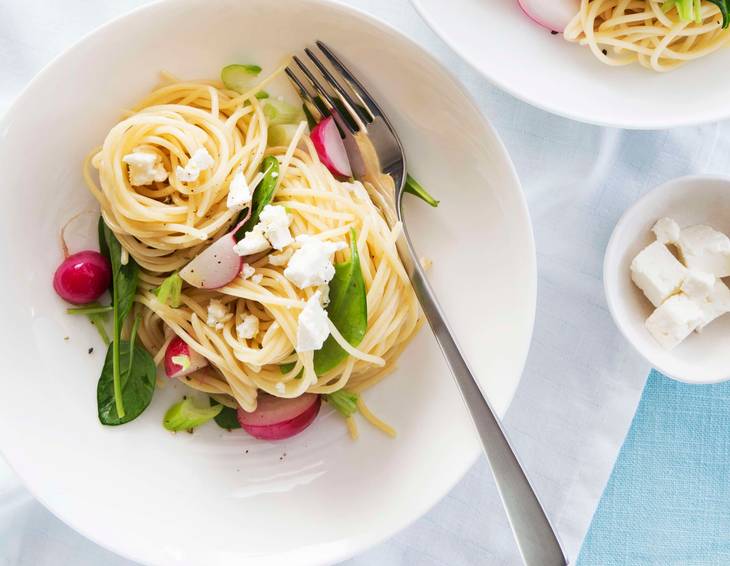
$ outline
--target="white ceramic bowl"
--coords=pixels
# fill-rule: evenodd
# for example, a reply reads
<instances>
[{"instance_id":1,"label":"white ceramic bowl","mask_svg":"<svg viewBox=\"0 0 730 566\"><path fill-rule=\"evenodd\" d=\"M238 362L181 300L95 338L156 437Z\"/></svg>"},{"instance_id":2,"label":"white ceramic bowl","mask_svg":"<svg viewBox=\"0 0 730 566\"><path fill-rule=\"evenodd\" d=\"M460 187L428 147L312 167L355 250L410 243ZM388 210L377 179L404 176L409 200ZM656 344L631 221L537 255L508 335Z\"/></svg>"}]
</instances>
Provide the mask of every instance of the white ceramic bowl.
<instances>
[{"instance_id":1,"label":"white ceramic bowl","mask_svg":"<svg viewBox=\"0 0 730 566\"><path fill-rule=\"evenodd\" d=\"M426 511L458 481L479 453L465 408L432 336L425 328L404 354L395 373L365 395L370 406L398 428L395 442L363 425L360 441L350 442L341 418L327 409L305 433L281 444L258 442L241 432L227 434L211 424L191 434L171 435L160 426L164 410L183 393L173 385L157 392L150 408L136 421L118 428L101 427L96 418L95 390L102 359L101 345L87 321L64 314L65 305L52 293L51 276L60 259L58 230L73 213L94 206L81 178L81 162L126 109L156 84L158 70L166 69L182 77L216 77L223 64L256 61L266 69L319 38L326 41L359 71L387 111L401 135L414 175L442 201L437 211L411 198L405 208L418 250L435 261L430 276L474 370L499 413L503 415L516 389L528 347L534 316L536 281L534 250L528 214L514 169L499 139L455 81L418 46L384 24L344 6L322 0L179 0L149 4L97 30L56 60L34 80L0 123L0 167L4 205L0 210L0 247L4 264L0 287L6 324L0 347L0 450L36 497L69 525L105 547L143 563L186 565L324 564L343 559L395 533Z\"/></svg>"},{"instance_id":2,"label":"white ceramic bowl","mask_svg":"<svg viewBox=\"0 0 730 566\"><path fill-rule=\"evenodd\" d=\"M433 30L456 52L497 86L528 103L556 114L589 123L626 128L649 129L666 128L717 120L730 116L730 106L726 103L730 92L730 75L724 71L730 62L730 50L722 50L668 73L659 74L636 65L621 67L610 67L598 61L588 49L565 41L561 35L553 35L530 20L522 13L516 0L411 0L414 5Z\"/></svg>"},{"instance_id":3,"label":"white ceramic bowl","mask_svg":"<svg viewBox=\"0 0 730 566\"><path fill-rule=\"evenodd\" d=\"M630 264L639 251L656 239L650 229L658 219L667 216L673 218L683 227L698 224L706 224L730 235L730 178L710 176L689 176L673 180L654 189L637 202L625 213L616 226L607 248L604 265L604 284L608 305L615 322L626 338L652 365L666 375L679 380L692 383L713 383L730 379L730 316L726 315L715 320L700 333L694 333L671 352L661 347L646 330L644 323L653 310L653 306L633 283L630 276Z\"/></svg>"}]
</instances>

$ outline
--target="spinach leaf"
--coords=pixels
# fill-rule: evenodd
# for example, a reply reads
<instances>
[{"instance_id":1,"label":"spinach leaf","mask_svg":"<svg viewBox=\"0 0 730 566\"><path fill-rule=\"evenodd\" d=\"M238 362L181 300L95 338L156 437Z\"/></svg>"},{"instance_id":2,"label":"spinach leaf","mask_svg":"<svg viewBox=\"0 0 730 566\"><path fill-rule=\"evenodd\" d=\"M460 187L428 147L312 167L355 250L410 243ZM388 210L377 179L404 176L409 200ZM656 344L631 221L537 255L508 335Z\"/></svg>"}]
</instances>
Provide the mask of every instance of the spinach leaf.
<instances>
[{"instance_id":1,"label":"spinach leaf","mask_svg":"<svg viewBox=\"0 0 730 566\"><path fill-rule=\"evenodd\" d=\"M101 254L111 261L109 249L106 238L106 230L107 228L102 216L100 216L98 223L98 235L99 249Z\"/></svg>"},{"instance_id":2,"label":"spinach leaf","mask_svg":"<svg viewBox=\"0 0 730 566\"><path fill-rule=\"evenodd\" d=\"M430 195L427 190L409 174L407 176L405 185L403 190L408 193L413 194L431 206L436 208L440 202Z\"/></svg>"},{"instance_id":3,"label":"spinach leaf","mask_svg":"<svg viewBox=\"0 0 730 566\"><path fill-rule=\"evenodd\" d=\"M252 208L251 215L244 225L236 232L235 236L236 240L240 240L248 232L258 223L260 214L266 205L271 204L279 178L280 169L278 159L272 155L264 159L261 166L264 176L254 191L251 204Z\"/></svg>"},{"instance_id":4,"label":"spinach leaf","mask_svg":"<svg viewBox=\"0 0 730 566\"><path fill-rule=\"evenodd\" d=\"M234 409L226 406L222 406L222 410L213 418L218 425L218 426L224 429L231 430L241 428L236 415L237 411ZM213 398L209 398L209 402L211 407L219 405Z\"/></svg>"},{"instance_id":5,"label":"spinach leaf","mask_svg":"<svg viewBox=\"0 0 730 566\"><path fill-rule=\"evenodd\" d=\"M113 345L109 347L97 388L98 417L102 424L112 426L124 424L138 417L147 407L150 403L154 392L156 380L156 367L152 357L141 345L135 344L132 351L129 341L120 341L119 345L121 366L125 369L120 375L120 390L125 412L121 417L117 411L117 407L114 380L114 350ZM130 365L130 355L134 359Z\"/></svg>"},{"instance_id":6,"label":"spinach leaf","mask_svg":"<svg viewBox=\"0 0 730 566\"><path fill-rule=\"evenodd\" d=\"M122 247L113 232L104 223L103 230L103 240L106 245L112 267L112 300L114 324L111 350L112 354L112 371L113 385L116 414L123 419L125 415L124 403L121 380L121 350L120 346L121 340L121 330L125 320L132 307L138 283L139 267L130 255L127 264L121 264Z\"/></svg>"},{"instance_id":7,"label":"spinach leaf","mask_svg":"<svg viewBox=\"0 0 730 566\"><path fill-rule=\"evenodd\" d=\"M355 231L350 230L350 245L351 255L348 261L335 265L335 275L329 284L330 288L330 302L326 309L329 317L332 322L342 335L351 345L356 346L362 341L367 329L367 305L365 285L360 264ZM333 337L329 336L320 350L314 352L314 368L317 375L321 375L337 366L347 355L346 351L339 346Z\"/></svg>"},{"instance_id":8,"label":"spinach leaf","mask_svg":"<svg viewBox=\"0 0 730 566\"><path fill-rule=\"evenodd\" d=\"M722 17L722 28L727 29L730 24L730 20L728 16L728 6L726 0L707 0L711 3L718 7L721 13Z\"/></svg>"}]
</instances>

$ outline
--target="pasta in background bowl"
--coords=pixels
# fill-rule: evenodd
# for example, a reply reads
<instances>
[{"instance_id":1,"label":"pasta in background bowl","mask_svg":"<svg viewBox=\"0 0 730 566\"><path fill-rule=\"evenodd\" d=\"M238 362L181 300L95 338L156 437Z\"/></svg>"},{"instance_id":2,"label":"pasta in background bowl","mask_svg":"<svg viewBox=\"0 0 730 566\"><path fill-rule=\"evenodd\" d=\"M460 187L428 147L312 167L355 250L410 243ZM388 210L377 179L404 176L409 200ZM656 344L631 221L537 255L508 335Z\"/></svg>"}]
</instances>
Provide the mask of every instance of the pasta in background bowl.
<instances>
[{"instance_id":1,"label":"pasta in background bowl","mask_svg":"<svg viewBox=\"0 0 730 566\"><path fill-rule=\"evenodd\" d=\"M392 375L363 394L370 406L399 431L396 440L364 426L357 442L351 440L339 414L324 403L315 424L293 438L272 443L210 425L175 435L161 427L165 410L188 390L174 381L166 381L140 416L120 427L102 427L97 416L96 384L103 361L103 344L86 318L69 316L49 283L62 257L58 231L73 215L87 210L94 221L77 236L85 248L96 248L98 204L85 187L81 167L87 157L158 83L161 68L181 78L215 78L223 64L250 60L271 71L288 55L322 38L364 77L393 120L405 144L411 172L442 201L437 211L411 200L404 207L418 251L434 262L429 275L464 349L498 413L504 414L519 381L532 329L536 280L534 250L527 209L511 163L497 136L451 77L420 48L383 24L343 6L320 0L251 0L247 2L182 0L150 4L92 33L45 69L19 98L0 124L0 161L6 197L0 240L6 270L2 285L7 321L0 372L4 393L0 398L0 450L34 495L64 521L99 544L145 564L325 564L341 560L393 534L427 510L461 477L479 452L469 420L433 337L424 328L403 352ZM164 338L153 319L145 338L151 345ZM271 96L292 97L290 89L271 86ZM336 263L347 261L350 251L341 248ZM90 158L91 176L104 159ZM205 222L195 223L190 230L207 230ZM108 228L118 228L107 208ZM259 312L262 328L272 320ZM218 174L214 164L202 178ZM136 256L147 263L147 251ZM350 244L349 234L337 237Z\"/></svg>"},{"instance_id":2,"label":"pasta in background bowl","mask_svg":"<svg viewBox=\"0 0 730 566\"><path fill-rule=\"evenodd\" d=\"M475 68L499 87L533 105L553 113L584 122L633 129L660 129L719 120L730 116L730 110L724 101L730 92L730 78L723 73L730 59L730 29L723 29L724 19L716 1L702 0L700 12L693 12L694 0L662 2L645 0L618 2L614 0L515 0L495 3L482 0L458 0L447 5L437 0L412 0L413 4L435 32ZM531 20L526 13L545 26L556 29L566 26L564 34L553 32ZM627 34L628 24L636 27Z\"/></svg>"}]
</instances>

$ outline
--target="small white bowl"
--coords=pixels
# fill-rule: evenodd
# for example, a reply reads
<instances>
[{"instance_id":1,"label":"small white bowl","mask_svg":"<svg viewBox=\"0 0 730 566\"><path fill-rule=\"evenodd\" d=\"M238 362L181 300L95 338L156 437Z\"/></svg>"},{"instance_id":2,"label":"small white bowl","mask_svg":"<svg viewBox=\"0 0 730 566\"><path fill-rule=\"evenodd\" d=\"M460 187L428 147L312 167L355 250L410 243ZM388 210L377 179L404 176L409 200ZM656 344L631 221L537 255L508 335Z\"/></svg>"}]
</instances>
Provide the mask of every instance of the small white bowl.
<instances>
[{"instance_id":1,"label":"small white bowl","mask_svg":"<svg viewBox=\"0 0 730 566\"><path fill-rule=\"evenodd\" d=\"M730 315L719 317L700 333L694 333L672 351L666 350L657 343L645 327L645 320L653 310L653 306L631 280L630 263L640 250L655 240L651 229L657 220L666 216L673 218L683 227L698 224L705 224L730 235L730 178L717 176L687 176L670 181L652 190L631 207L622 217L616 226L608 245L604 262L604 287L609 309L618 327L630 343L657 369L668 376L687 383L715 383L730 379Z\"/></svg>"}]
</instances>

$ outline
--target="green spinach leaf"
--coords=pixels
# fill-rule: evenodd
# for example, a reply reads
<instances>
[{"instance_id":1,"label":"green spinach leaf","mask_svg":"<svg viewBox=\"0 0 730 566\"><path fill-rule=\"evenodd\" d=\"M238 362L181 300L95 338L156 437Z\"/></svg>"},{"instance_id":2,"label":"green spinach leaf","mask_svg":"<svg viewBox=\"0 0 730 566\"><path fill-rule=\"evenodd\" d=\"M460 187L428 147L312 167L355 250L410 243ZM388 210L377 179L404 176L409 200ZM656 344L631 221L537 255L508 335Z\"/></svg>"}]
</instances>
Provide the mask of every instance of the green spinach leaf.
<instances>
[{"instance_id":1,"label":"green spinach leaf","mask_svg":"<svg viewBox=\"0 0 730 566\"><path fill-rule=\"evenodd\" d=\"M355 231L350 230L350 249L351 253L349 261L335 265L335 275L329 284L330 288L330 302L326 309L329 317L332 322L342 335L351 345L356 346L362 341L367 329L367 305L365 285L360 264ZM333 337L329 336L320 350L314 352L314 368L317 375L321 375L337 366L347 355L346 351L339 346Z\"/></svg>"},{"instance_id":2,"label":"green spinach leaf","mask_svg":"<svg viewBox=\"0 0 730 566\"><path fill-rule=\"evenodd\" d=\"M156 380L156 368L153 358L141 345L137 344L131 350L129 341L120 341L119 345L121 366L125 369L120 374L120 390L125 412L122 416L118 413L116 399L114 383L114 350L113 345L109 347L97 388L98 417L102 424L112 426L124 424L138 417L147 407L150 403L154 392ZM130 356L134 358L130 365Z\"/></svg>"},{"instance_id":3,"label":"green spinach leaf","mask_svg":"<svg viewBox=\"0 0 730 566\"><path fill-rule=\"evenodd\" d=\"M222 406L222 410L213 418L218 425L218 426L224 429L231 430L241 428L240 424L237 419L237 411L234 409L226 406ZM209 398L209 402L211 407L219 405L213 398Z\"/></svg>"}]
</instances>

